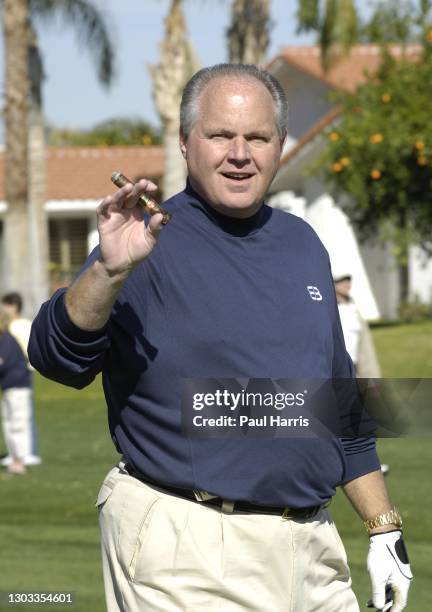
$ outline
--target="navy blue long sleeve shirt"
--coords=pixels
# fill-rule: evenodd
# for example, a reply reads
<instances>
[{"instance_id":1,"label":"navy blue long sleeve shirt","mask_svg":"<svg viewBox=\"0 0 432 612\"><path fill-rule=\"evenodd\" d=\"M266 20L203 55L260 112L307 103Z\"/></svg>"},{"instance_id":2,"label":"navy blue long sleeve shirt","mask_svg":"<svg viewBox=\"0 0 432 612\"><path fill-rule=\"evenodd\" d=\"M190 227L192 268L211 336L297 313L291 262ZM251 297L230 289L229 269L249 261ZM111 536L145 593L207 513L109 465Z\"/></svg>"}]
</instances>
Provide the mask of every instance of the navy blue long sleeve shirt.
<instances>
[{"instance_id":1,"label":"navy blue long sleeve shirt","mask_svg":"<svg viewBox=\"0 0 432 612\"><path fill-rule=\"evenodd\" d=\"M102 371L111 434L118 451L143 474L162 484L206 490L228 499L247 500L253 503L302 507L325 502L333 496L337 485L379 468L373 437L341 441L337 437L317 439L258 438L230 439L190 439L181 433L181 383L184 378L321 378L352 377L352 365L344 347L327 252L310 226L299 218L264 205L253 217L239 221L219 214L188 188L165 203L174 220L164 229L151 256L135 268L121 290L107 325L101 331L87 332L77 328L69 318L63 303L63 289L42 307L34 323L29 346L30 362L43 374L59 382L79 388L86 386ZM310 287L317 288L322 299L312 299ZM100 255L97 248L86 263L87 267Z\"/></svg>"},{"instance_id":2,"label":"navy blue long sleeve shirt","mask_svg":"<svg viewBox=\"0 0 432 612\"><path fill-rule=\"evenodd\" d=\"M31 386L31 374L27 367L26 361L20 346L13 336L9 332L0 333L0 388L4 391L11 388L27 388Z\"/></svg>"}]
</instances>

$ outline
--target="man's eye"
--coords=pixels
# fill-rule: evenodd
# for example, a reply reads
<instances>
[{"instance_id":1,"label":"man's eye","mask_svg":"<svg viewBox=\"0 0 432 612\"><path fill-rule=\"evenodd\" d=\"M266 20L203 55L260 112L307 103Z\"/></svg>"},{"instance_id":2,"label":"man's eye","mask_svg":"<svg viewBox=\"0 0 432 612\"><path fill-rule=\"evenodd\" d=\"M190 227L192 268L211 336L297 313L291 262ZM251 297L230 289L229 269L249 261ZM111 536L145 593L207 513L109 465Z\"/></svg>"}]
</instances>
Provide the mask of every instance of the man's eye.
<instances>
[{"instance_id":1,"label":"man's eye","mask_svg":"<svg viewBox=\"0 0 432 612\"><path fill-rule=\"evenodd\" d=\"M223 134L212 134L211 137L213 139L227 139L228 137L227 135Z\"/></svg>"}]
</instances>

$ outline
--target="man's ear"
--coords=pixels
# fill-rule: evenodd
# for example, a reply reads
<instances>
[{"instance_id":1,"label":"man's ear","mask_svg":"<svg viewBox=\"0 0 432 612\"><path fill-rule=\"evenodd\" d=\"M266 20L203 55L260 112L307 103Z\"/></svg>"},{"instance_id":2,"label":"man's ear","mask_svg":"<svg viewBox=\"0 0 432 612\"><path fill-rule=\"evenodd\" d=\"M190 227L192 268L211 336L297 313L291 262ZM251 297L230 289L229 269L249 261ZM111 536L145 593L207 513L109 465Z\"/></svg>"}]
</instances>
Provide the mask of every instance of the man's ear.
<instances>
[{"instance_id":1,"label":"man's ear","mask_svg":"<svg viewBox=\"0 0 432 612\"><path fill-rule=\"evenodd\" d=\"M186 160L187 156L187 141L185 136L181 133L180 132L179 140L180 144L180 148L182 155Z\"/></svg>"}]
</instances>

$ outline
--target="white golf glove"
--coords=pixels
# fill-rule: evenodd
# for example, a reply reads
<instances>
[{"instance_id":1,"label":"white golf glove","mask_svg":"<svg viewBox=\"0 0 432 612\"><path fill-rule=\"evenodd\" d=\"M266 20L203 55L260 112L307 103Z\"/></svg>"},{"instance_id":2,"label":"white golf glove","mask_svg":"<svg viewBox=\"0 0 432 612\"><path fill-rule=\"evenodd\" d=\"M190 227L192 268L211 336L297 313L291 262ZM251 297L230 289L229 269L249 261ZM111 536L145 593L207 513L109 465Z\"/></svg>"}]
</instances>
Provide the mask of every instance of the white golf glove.
<instances>
[{"instance_id":1,"label":"white golf glove","mask_svg":"<svg viewBox=\"0 0 432 612\"><path fill-rule=\"evenodd\" d=\"M413 577L401 530L397 530L389 532L377 534L370 537L370 545L367 560L367 566L372 585L372 598L373 604L378 610L396 612L400 612L406 607L410 583ZM394 593L393 603L386 603L386 585L390 585Z\"/></svg>"}]
</instances>

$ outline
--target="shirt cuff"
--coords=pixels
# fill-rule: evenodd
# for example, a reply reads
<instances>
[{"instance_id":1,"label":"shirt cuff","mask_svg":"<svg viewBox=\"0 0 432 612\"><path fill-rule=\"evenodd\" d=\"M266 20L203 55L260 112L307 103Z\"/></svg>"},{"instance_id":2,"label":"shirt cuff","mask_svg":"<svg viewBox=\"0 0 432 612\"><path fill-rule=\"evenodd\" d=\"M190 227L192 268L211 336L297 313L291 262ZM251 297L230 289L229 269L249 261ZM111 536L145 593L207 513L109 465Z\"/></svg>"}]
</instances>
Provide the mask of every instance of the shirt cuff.
<instances>
[{"instance_id":1,"label":"shirt cuff","mask_svg":"<svg viewBox=\"0 0 432 612\"><path fill-rule=\"evenodd\" d=\"M66 337L73 341L81 343L92 343L105 337L106 336L108 324L97 330L84 330L77 326L70 318L65 305L64 300L66 290L65 288L60 290L53 296L54 304L54 316L58 327Z\"/></svg>"},{"instance_id":2,"label":"shirt cuff","mask_svg":"<svg viewBox=\"0 0 432 612\"><path fill-rule=\"evenodd\" d=\"M342 444L344 448L345 456L345 470L343 479L341 485L345 483L377 470L380 470L381 464L376 449L375 437L371 436L366 438L346 439L342 439Z\"/></svg>"}]
</instances>

